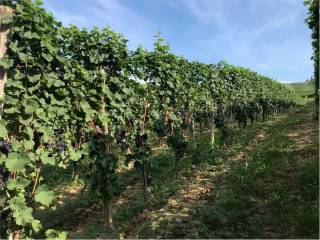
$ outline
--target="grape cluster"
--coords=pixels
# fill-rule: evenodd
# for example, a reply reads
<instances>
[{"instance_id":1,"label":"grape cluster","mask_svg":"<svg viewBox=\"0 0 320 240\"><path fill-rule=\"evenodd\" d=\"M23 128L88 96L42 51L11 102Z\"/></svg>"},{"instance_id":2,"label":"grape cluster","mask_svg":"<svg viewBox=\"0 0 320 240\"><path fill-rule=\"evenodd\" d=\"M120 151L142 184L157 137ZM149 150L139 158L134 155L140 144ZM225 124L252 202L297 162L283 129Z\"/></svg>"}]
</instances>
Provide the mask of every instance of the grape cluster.
<instances>
[{"instance_id":1,"label":"grape cluster","mask_svg":"<svg viewBox=\"0 0 320 240\"><path fill-rule=\"evenodd\" d=\"M116 133L116 139L117 143L121 143L124 138L125 138L126 132L124 129L118 129Z\"/></svg>"},{"instance_id":2,"label":"grape cluster","mask_svg":"<svg viewBox=\"0 0 320 240\"><path fill-rule=\"evenodd\" d=\"M168 128L169 127L165 126L163 122L158 120L158 121L155 122L154 126L154 130L156 134L160 137L165 137L168 132Z\"/></svg>"},{"instance_id":3,"label":"grape cluster","mask_svg":"<svg viewBox=\"0 0 320 240\"><path fill-rule=\"evenodd\" d=\"M7 141L2 138L0 138L0 152L4 154L8 154L9 153L12 151L12 147L10 142Z\"/></svg>"},{"instance_id":4,"label":"grape cluster","mask_svg":"<svg viewBox=\"0 0 320 240\"><path fill-rule=\"evenodd\" d=\"M81 129L79 132L79 137L81 141L82 142L86 142L86 136L87 138L86 133L84 129Z\"/></svg>"},{"instance_id":5,"label":"grape cluster","mask_svg":"<svg viewBox=\"0 0 320 240\"><path fill-rule=\"evenodd\" d=\"M9 171L7 171L1 164L0 166L0 189L4 186L9 177L10 174Z\"/></svg>"},{"instance_id":6,"label":"grape cluster","mask_svg":"<svg viewBox=\"0 0 320 240\"><path fill-rule=\"evenodd\" d=\"M67 146L66 142L62 141L56 141L56 146L55 146L57 151L60 153L64 152L67 148Z\"/></svg>"},{"instance_id":7,"label":"grape cluster","mask_svg":"<svg viewBox=\"0 0 320 240\"><path fill-rule=\"evenodd\" d=\"M141 147L141 146L145 145L146 141L147 141L148 135L145 133L141 135L139 134L137 135L135 141L137 146Z\"/></svg>"},{"instance_id":8,"label":"grape cluster","mask_svg":"<svg viewBox=\"0 0 320 240\"><path fill-rule=\"evenodd\" d=\"M50 149L53 145L52 143L45 143L44 145L46 149Z\"/></svg>"},{"instance_id":9,"label":"grape cluster","mask_svg":"<svg viewBox=\"0 0 320 240\"><path fill-rule=\"evenodd\" d=\"M30 202L32 200L33 196L31 191L26 191L24 195L27 202Z\"/></svg>"}]
</instances>

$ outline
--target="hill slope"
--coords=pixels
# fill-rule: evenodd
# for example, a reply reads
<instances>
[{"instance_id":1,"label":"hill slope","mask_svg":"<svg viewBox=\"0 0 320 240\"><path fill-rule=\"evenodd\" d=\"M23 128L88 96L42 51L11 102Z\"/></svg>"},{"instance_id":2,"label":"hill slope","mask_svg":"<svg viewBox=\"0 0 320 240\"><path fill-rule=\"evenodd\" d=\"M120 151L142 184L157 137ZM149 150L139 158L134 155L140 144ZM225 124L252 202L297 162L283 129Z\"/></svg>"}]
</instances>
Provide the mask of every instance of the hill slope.
<instances>
[{"instance_id":1,"label":"hill slope","mask_svg":"<svg viewBox=\"0 0 320 240\"><path fill-rule=\"evenodd\" d=\"M313 83L311 82L299 82L297 83L285 83L286 86L290 89L294 91L299 95L303 97L307 96L308 97L313 97L314 95L314 89L315 87Z\"/></svg>"}]
</instances>

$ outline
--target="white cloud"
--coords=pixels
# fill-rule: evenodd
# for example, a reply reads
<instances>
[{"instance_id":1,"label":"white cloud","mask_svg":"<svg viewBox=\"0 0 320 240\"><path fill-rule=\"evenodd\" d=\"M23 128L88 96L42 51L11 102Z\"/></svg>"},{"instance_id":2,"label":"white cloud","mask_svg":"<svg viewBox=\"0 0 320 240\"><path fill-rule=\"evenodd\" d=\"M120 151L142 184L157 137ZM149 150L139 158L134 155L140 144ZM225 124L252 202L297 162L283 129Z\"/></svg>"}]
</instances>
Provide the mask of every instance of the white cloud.
<instances>
[{"instance_id":1,"label":"white cloud","mask_svg":"<svg viewBox=\"0 0 320 240\"><path fill-rule=\"evenodd\" d=\"M132 50L141 44L147 48L152 48L153 38L157 30L151 20L144 18L141 14L126 6L125 1L115 0L67 0L71 2L64 5L64 0L45 0L45 4L47 8L54 12L56 18L64 23L64 25L74 24L78 26L90 28L94 26L97 26L101 28L108 25L116 32L123 34L125 38L129 40L128 45ZM74 9L70 9L70 6L75 6L75 11L71 11Z\"/></svg>"},{"instance_id":2,"label":"white cloud","mask_svg":"<svg viewBox=\"0 0 320 240\"><path fill-rule=\"evenodd\" d=\"M73 13L71 13L66 9L62 8L61 5L60 5L49 0L44 1L45 5L50 11L54 12L54 16L57 20L62 22L63 24L67 26L67 25L72 24L76 25L83 26L85 25L87 21L85 17L85 16Z\"/></svg>"},{"instance_id":3,"label":"white cloud","mask_svg":"<svg viewBox=\"0 0 320 240\"><path fill-rule=\"evenodd\" d=\"M189 23L185 29L179 29L180 36L174 44L182 55L186 55L191 59L195 59L207 62L215 62L221 59L225 59L232 63L252 68L257 71L282 79L288 80L290 75L296 80L303 80L311 75L312 71L310 38L306 36L304 20L306 13L301 0L160 0L145 0L150 7L159 8L159 14L168 14L162 10L162 6L171 7L173 12L167 13L172 15L176 11L187 16ZM131 50L141 44L148 49L152 48L154 34L162 23L135 8L131 8L127 0L69 0L67 5L64 0L45 0L46 5L54 12L57 18L67 24L72 23L81 26L89 27L97 24L101 27L108 23L114 31L121 33L129 40L129 46ZM69 6L75 6L74 12Z\"/></svg>"},{"instance_id":4,"label":"white cloud","mask_svg":"<svg viewBox=\"0 0 320 240\"><path fill-rule=\"evenodd\" d=\"M156 27L152 26L151 20L145 18L140 14L129 8L125 5L123 1L113 0L97 0L97 4L94 5L88 10L92 13L109 25L110 25L112 29L123 34L129 41L129 47L134 48L141 44L143 44L144 47L151 48L153 41L153 36L157 30Z\"/></svg>"},{"instance_id":5,"label":"white cloud","mask_svg":"<svg viewBox=\"0 0 320 240\"><path fill-rule=\"evenodd\" d=\"M195 19L200 22L207 25L213 23L221 27L225 26L226 24L226 19L225 17L226 11L224 2L220 0L187 0L180 0L180 3L186 7L188 11L192 14Z\"/></svg>"},{"instance_id":6,"label":"white cloud","mask_svg":"<svg viewBox=\"0 0 320 240\"><path fill-rule=\"evenodd\" d=\"M225 59L230 62L236 64L249 67L259 72L266 74L271 73L270 75L279 79L288 79L288 75L294 78L290 81L304 80L309 77L307 74L312 72L312 66L310 58L311 54L311 48L309 40L304 37L306 36L293 33L301 26L303 31L305 14L304 9L298 6L301 2L290 0L272 0L268 1L268 10L263 11L262 5L267 3L260 0L245 0L232 1L228 0L204 1L208 5L203 5L197 0L191 1L196 7L191 14L198 17L198 20L204 24L212 23L226 24L227 27L220 28L214 33L209 31L200 37L196 34L198 26L194 26L189 29L190 34L188 36L192 41L200 56L206 57L206 59ZM210 8L221 2L225 3L221 10L221 17L206 17L208 14L200 15L202 8L206 8L208 13ZM244 12L236 12L232 12L230 4L240 3L239 1L247 4L244 8ZM255 15L260 14L261 18L254 22L250 22L245 26L241 14L250 14L250 11L252 15L246 17L253 20ZM238 11L240 8L233 8ZM208 57L209 53L213 56ZM188 0L182 0L187 3ZM189 2L188 8L191 6Z\"/></svg>"}]
</instances>

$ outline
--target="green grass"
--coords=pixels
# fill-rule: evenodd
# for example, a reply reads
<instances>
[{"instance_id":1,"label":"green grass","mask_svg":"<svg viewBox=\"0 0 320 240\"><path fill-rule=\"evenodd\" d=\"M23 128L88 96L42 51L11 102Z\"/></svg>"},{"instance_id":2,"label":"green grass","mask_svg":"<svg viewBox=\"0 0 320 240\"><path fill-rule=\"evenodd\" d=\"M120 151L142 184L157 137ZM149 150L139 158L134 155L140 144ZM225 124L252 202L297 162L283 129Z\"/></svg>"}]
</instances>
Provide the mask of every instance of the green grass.
<instances>
[{"instance_id":1,"label":"green grass","mask_svg":"<svg viewBox=\"0 0 320 240\"><path fill-rule=\"evenodd\" d=\"M88 192L75 196L71 199L65 199L65 204L41 216L45 223L45 227L51 227L60 230L71 230L73 238L118 238L118 236L136 238L318 238L318 199L319 177L318 148L316 138L313 144L304 144L300 150L298 145L288 134L297 131L303 136L302 127L313 121L310 113L312 105L294 109L288 114L283 114L278 118L256 123L243 131L237 128L229 129L233 137L223 151L221 146L211 147L209 138L205 133L198 138L196 148L190 140L188 147L187 156L179 161L179 177L175 172L173 151L167 148L160 148L154 151L150 159L150 174L152 178L150 183L151 195L148 203L144 203L141 187L141 173L139 169L121 173L119 178L123 202L118 205L114 216L115 230L106 229L103 224L103 217L96 199ZM166 214L173 210L168 207L168 199L175 199L179 205L177 213L186 206L182 190L189 186L196 187L202 187L202 181L197 185L197 177L205 178L214 191L205 194L202 199L191 204L190 213L191 219L168 218ZM65 169L56 175L52 174L52 182L59 184L50 185L56 192L62 192L83 185L80 183L73 183L70 177L71 169ZM244 158L238 162L234 161L234 156L244 151ZM254 140L262 131L264 138L253 144ZM75 225L82 223L79 231L74 233ZM217 132L217 143L221 133Z\"/></svg>"},{"instance_id":2,"label":"green grass","mask_svg":"<svg viewBox=\"0 0 320 240\"><path fill-rule=\"evenodd\" d=\"M296 83L285 83L286 86L290 89L294 91L294 92L302 97L303 97L307 96L312 97L314 96L315 88L314 84L310 82L300 82Z\"/></svg>"},{"instance_id":3,"label":"green grass","mask_svg":"<svg viewBox=\"0 0 320 240\"><path fill-rule=\"evenodd\" d=\"M296 126L300 126L311 119L310 114L306 120L306 111L300 110L290 117L278 122L269 121L265 124L267 139L256 147L253 152L249 152L245 162L237 164L225 175L226 187L214 197L211 204L203 205L194 215L203 223L206 230L201 237L206 238L317 238L319 227L318 222L319 216L318 212L319 176L318 177L319 166L317 153L318 149L317 140L310 146L305 146L302 151L296 152L297 145L288 135ZM240 141L238 145L243 145L247 141Z\"/></svg>"}]
</instances>

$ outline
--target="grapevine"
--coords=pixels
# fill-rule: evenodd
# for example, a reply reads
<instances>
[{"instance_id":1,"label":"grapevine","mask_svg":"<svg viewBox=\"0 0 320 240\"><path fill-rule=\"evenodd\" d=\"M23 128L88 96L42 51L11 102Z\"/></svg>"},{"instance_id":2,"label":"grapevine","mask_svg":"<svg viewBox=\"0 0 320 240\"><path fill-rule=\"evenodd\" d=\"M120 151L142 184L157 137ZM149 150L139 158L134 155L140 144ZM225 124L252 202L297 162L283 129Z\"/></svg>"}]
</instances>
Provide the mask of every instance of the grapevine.
<instances>
[{"instance_id":1,"label":"grapevine","mask_svg":"<svg viewBox=\"0 0 320 240\"><path fill-rule=\"evenodd\" d=\"M150 51L139 48L134 51L128 51L126 38L108 28L79 29L75 26L64 27L42 8L40 1L22 0L17 1L9 0L2 3L14 11L13 16L1 18L1 23L10 28L10 37L7 42L7 51L0 61L1 73L5 73L7 80L0 80L4 90L0 105L0 218L1 224L0 235L17 239L21 238L32 237L39 233L45 233L47 237L65 238L67 233L49 229L42 229L42 224L35 216L38 207L48 208L55 205L55 195L45 184L46 176L42 174L42 169L46 166L57 168L66 168L71 165L76 169L81 165L85 170L88 183L100 200L104 210L106 226L113 227L112 212L113 200L119 193L118 181L119 151L142 172L144 199L148 202L150 177L148 171L148 161L152 153L150 138L156 134L161 139L167 138L167 143L175 153L177 173L179 163L187 152L187 142L183 133L192 131L194 147L196 144L195 125L199 124L201 129L207 126L211 129L211 144L216 146L215 133L218 128L224 133L222 143L227 137L226 121L236 119L242 129L247 127L247 121L265 120L278 112L286 110L296 104L296 95L276 81L246 68L235 66L222 61L216 64L206 64L185 59L172 53L168 44L158 35L155 40L154 49Z\"/></svg>"}]
</instances>

